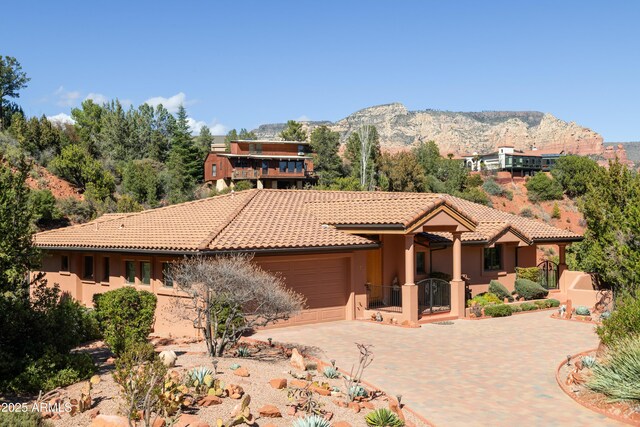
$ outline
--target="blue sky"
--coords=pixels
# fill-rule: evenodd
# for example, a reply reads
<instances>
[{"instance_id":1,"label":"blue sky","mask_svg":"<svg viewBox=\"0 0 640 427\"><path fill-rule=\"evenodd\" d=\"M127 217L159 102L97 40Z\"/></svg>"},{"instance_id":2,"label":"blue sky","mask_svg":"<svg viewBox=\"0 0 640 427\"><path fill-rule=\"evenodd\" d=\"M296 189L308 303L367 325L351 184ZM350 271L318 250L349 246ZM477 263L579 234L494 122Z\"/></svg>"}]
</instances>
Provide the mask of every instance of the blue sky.
<instances>
[{"instance_id":1,"label":"blue sky","mask_svg":"<svg viewBox=\"0 0 640 427\"><path fill-rule=\"evenodd\" d=\"M640 17L640 1L478 1L347 1L180 1L36 2L23 0L4 5L0 36L0 54L17 57L32 80L18 101L29 115L68 113L89 95L96 99L117 98L137 105L151 98L165 97L172 106L183 102L194 121L207 123L219 131L293 119L336 120L364 107L399 101L411 109L438 109L460 111L503 110L540 110L594 129L610 141L640 140L640 33L636 30Z\"/></svg>"}]
</instances>

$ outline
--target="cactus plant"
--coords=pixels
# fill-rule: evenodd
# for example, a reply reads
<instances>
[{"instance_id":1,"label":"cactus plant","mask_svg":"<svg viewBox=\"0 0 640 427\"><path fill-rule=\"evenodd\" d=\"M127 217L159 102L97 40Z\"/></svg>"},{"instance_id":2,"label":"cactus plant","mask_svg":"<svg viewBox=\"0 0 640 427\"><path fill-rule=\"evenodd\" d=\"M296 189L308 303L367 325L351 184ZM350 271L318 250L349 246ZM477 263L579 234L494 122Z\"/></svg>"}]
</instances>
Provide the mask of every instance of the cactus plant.
<instances>
[{"instance_id":1,"label":"cactus plant","mask_svg":"<svg viewBox=\"0 0 640 427\"><path fill-rule=\"evenodd\" d=\"M576 307L576 312L575 310L576 315L587 316L591 315L590 314L590 310L585 306L581 306L583 305Z\"/></svg>"},{"instance_id":2,"label":"cactus plant","mask_svg":"<svg viewBox=\"0 0 640 427\"><path fill-rule=\"evenodd\" d=\"M248 347L246 346L241 346L237 348L236 352L236 356L239 357L244 358L251 357L251 353Z\"/></svg>"},{"instance_id":3,"label":"cactus plant","mask_svg":"<svg viewBox=\"0 0 640 427\"><path fill-rule=\"evenodd\" d=\"M303 418L299 418L294 421L292 425L294 427L330 427L331 423L323 417L316 415L310 415L312 416L307 416Z\"/></svg>"},{"instance_id":4,"label":"cactus plant","mask_svg":"<svg viewBox=\"0 0 640 427\"><path fill-rule=\"evenodd\" d=\"M583 356L581 359L582 366L585 368L592 368L597 362L595 356Z\"/></svg>"},{"instance_id":5,"label":"cactus plant","mask_svg":"<svg viewBox=\"0 0 640 427\"><path fill-rule=\"evenodd\" d=\"M253 416L250 411L249 405L251 401L250 395L245 395L241 402L234 409L231 414L230 418L224 422L220 419L217 420L217 427L230 427L245 423L245 424L249 425L253 425L255 421Z\"/></svg>"},{"instance_id":6,"label":"cactus plant","mask_svg":"<svg viewBox=\"0 0 640 427\"><path fill-rule=\"evenodd\" d=\"M230 371L231 370L235 370L241 367L241 365L236 363L235 363L229 366Z\"/></svg>"},{"instance_id":7,"label":"cactus plant","mask_svg":"<svg viewBox=\"0 0 640 427\"><path fill-rule=\"evenodd\" d=\"M404 423L396 414L385 408L381 408L376 410L369 413L365 418L366 424L371 427L400 427L404 426Z\"/></svg>"},{"instance_id":8,"label":"cactus plant","mask_svg":"<svg viewBox=\"0 0 640 427\"><path fill-rule=\"evenodd\" d=\"M363 386L359 385L354 385L356 386L351 386L348 391L348 394L352 399L356 397L366 397L368 396L368 392Z\"/></svg>"},{"instance_id":9,"label":"cactus plant","mask_svg":"<svg viewBox=\"0 0 640 427\"><path fill-rule=\"evenodd\" d=\"M204 366L200 366L192 369L188 372L187 377L187 385L192 386L197 388L201 386L206 384L206 380L207 381L213 382L213 372L208 368Z\"/></svg>"},{"instance_id":10,"label":"cactus plant","mask_svg":"<svg viewBox=\"0 0 640 427\"><path fill-rule=\"evenodd\" d=\"M323 375L327 378L331 379L335 379L340 377L340 374L337 368L333 367L326 367L323 371Z\"/></svg>"}]
</instances>

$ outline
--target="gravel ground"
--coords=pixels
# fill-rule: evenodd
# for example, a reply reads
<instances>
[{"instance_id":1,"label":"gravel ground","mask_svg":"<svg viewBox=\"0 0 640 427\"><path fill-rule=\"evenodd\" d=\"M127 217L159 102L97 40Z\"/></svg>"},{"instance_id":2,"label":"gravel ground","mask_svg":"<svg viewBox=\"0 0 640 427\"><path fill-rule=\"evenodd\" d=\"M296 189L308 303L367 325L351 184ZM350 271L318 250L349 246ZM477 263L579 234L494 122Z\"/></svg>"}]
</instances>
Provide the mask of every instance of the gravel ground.
<instances>
[{"instance_id":1,"label":"gravel ground","mask_svg":"<svg viewBox=\"0 0 640 427\"><path fill-rule=\"evenodd\" d=\"M287 389L279 390L270 387L269 380L282 377L288 381L295 379L290 372L303 373L292 368L288 360L280 350L262 347L251 347L253 355L249 358L226 357L218 359L217 376L225 385L232 384L240 385L251 398L251 411L256 419L256 425L263 426L270 424L277 426L291 426L294 417L286 414L291 401L287 398ZM97 408L101 414L114 415L119 414L121 403L118 386L114 383L111 373L114 365L103 363L107 359L103 356L100 371L101 382L93 387L92 394L94 401L92 409ZM159 343L156 347L157 351L168 349L175 351L178 356L175 370L183 373L194 367L206 366L213 370L212 359L206 355L206 348L203 342L189 343ZM357 414L351 409L338 406L333 400L344 400L344 398L321 396L314 393L325 411L333 413L332 422L345 421L354 426L367 426L363 418L371 410L363 409ZM196 415L203 422L215 427L217 418L226 419L239 401L227 397L222 399L222 404L204 407L195 406L184 412ZM68 414L62 414L61 419L53 421L54 425L61 427L89 426L91 424L90 411L72 417ZM258 409L267 404L276 406L282 414L282 418L260 418ZM343 379L328 379L317 373L313 381L326 382L344 391L345 384ZM79 383L62 390L62 395L71 398L79 398L83 383ZM235 375L229 367L234 364L238 364L248 369L251 376L244 378ZM424 426L422 422L407 411L403 411L409 425ZM386 396L382 395L371 401L376 408L389 406ZM304 349L305 354L319 353L317 349ZM101 347L94 343L94 347Z\"/></svg>"}]
</instances>

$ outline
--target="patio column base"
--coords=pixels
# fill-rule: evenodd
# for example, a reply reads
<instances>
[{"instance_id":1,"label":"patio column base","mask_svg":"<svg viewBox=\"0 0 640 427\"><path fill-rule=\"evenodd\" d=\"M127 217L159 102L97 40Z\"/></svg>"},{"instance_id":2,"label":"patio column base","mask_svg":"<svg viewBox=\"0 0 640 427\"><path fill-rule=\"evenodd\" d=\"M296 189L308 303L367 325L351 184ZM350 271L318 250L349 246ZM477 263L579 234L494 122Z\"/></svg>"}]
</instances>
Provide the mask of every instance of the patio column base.
<instances>
[{"instance_id":1,"label":"patio column base","mask_svg":"<svg viewBox=\"0 0 640 427\"><path fill-rule=\"evenodd\" d=\"M402 286L402 314L404 319L410 322L418 322L418 287L414 284L406 284Z\"/></svg>"},{"instance_id":2,"label":"patio column base","mask_svg":"<svg viewBox=\"0 0 640 427\"><path fill-rule=\"evenodd\" d=\"M465 286L465 282L461 280L453 280L450 282L451 286L451 313L459 317L460 318L464 318L466 314Z\"/></svg>"}]
</instances>

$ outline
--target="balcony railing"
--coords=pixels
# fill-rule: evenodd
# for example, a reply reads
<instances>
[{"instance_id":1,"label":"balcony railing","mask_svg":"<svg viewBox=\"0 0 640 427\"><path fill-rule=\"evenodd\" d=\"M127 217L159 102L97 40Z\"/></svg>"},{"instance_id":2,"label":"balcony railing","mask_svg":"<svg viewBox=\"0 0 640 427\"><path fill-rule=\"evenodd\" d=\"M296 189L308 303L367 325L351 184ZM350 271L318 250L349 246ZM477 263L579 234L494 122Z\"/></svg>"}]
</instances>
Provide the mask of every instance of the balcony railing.
<instances>
[{"instance_id":1,"label":"balcony railing","mask_svg":"<svg viewBox=\"0 0 640 427\"><path fill-rule=\"evenodd\" d=\"M388 286L382 285L366 284L367 304L367 309L389 312L402 313L402 291L400 286Z\"/></svg>"},{"instance_id":2,"label":"balcony railing","mask_svg":"<svg viewBox=\"0 0 640 427\"><path fill-rule=\"evenodd\" d=\"M261 169L250 169L252 168L242 169L237 168L232 170L231 179L248 179L271 178L311 178L315 176L313 172L303 170L301 171L283 172L279 170L269 169L268 171L264 171Z\"/></svg>"}]
</instances>

